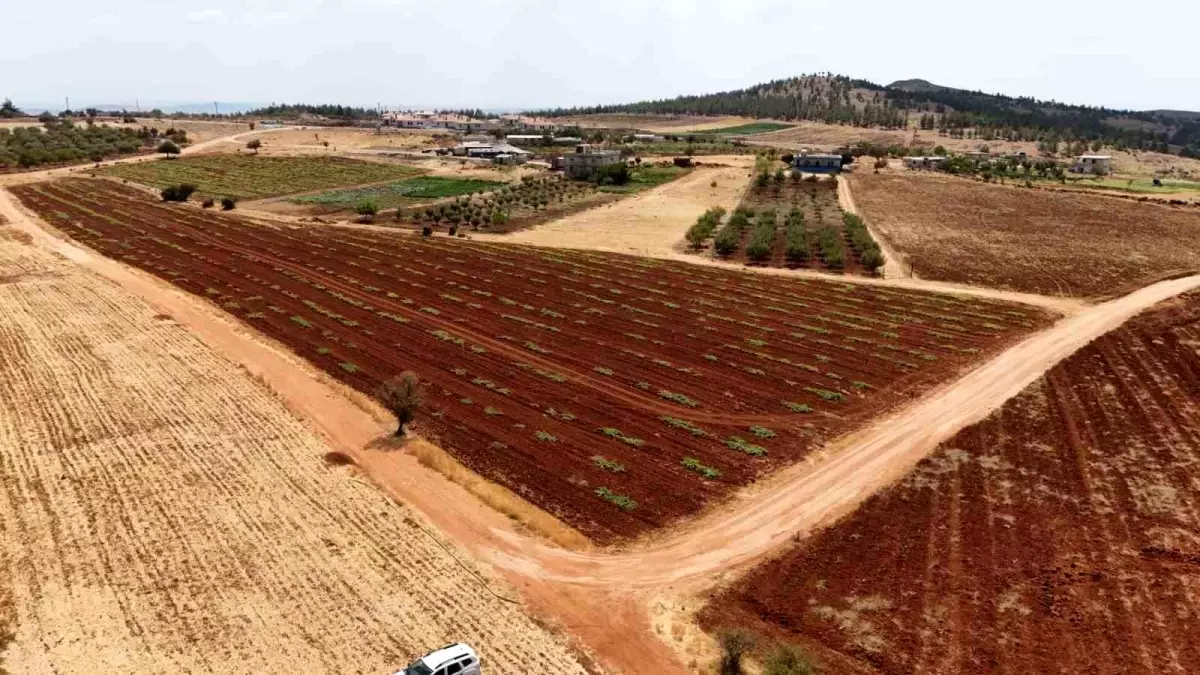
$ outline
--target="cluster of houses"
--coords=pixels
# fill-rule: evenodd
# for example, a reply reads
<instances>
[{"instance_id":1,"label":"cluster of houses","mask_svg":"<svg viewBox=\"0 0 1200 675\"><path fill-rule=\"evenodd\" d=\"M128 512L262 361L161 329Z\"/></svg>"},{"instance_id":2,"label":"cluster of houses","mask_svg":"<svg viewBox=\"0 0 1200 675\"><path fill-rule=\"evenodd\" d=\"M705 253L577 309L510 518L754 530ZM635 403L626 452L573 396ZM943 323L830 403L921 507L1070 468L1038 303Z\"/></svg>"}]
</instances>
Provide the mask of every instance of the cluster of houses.
<instances>
[{"instance_id":1,"label":"cluster of houses","mask_svg":"<svg viewBox=\"0 0 1200 675\"><path fill-rule=\"evenodd\" d=\"M442 129L470 133L492 131L503 128L517 128L534 132L552 133L563 128L560 123L550 119L517 114L507 114L487 119L474 118L455 113L441 113L433 111L396 111L382 114L383 126L405 129Z\"/></svg>"},{"instance_id":2,"label":"cluster of houses","mask_svg":"<svg viewBox=\"0 0 1200 675\"><path fill-rule=\"evenodd\" d=\"M510 135L503 140L494 140L487 136L468 136L447 151L454 156L478 159L489 159L500 165L517 165L526 163L534 153L520 146L537 139L539 145L573 146L572 150L552 158L552 167L575 179L590 179L600 167L623 161L619 151L595 148L574 137L515 136Z\"/></svg>"},{"instance_id":3,"label":"cluster of houses","mask_svg":"<svg viewBox=\"0 0 1200 675\"><path fill-rule=\"evenodd\" d=\"M1107 155L1082 155L1074 159L1068 170L1076 173L1096 175L1109 175L1112 171L1112 157ZM915 170L938 170L947 159L945 156L935 155L931 156L912 156L903 158L904 167ZM981 162L989 162L995 160L1013 160L1019 162L1023 162L1029 159L1027 153L1022 152L1006 155L995 155L982 151L969 151L961 154Z\"/></svg>"}]
</instances>

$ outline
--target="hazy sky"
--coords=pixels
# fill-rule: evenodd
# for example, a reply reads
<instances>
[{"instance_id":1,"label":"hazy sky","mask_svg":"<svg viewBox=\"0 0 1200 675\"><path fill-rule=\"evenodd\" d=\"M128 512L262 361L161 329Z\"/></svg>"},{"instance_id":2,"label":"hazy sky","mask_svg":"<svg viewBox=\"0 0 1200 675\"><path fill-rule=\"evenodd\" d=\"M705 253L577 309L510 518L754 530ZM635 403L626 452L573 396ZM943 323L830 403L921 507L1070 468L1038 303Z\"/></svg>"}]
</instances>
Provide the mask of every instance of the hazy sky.
<instances>
[{"instance_id":1,"label":"hazy sky","mask_svg":"<svg viewBox=\"0 0 1200 675\"><path fill-rule=\"evenodd\" d=\"M205 0L5 0L0 57L0 95L21 102L56 102L69 95L74 106L142 101L292 101L514 108L620 102L723 90L804 73L831 71L883 83L917 76L950 86L1116 107L1200 109L1200 50L1193 35L1200 24L1200 0L1164 0L1143 4L1104 0L906 1L770 0L600 0L584 2L569 0Z\"/></svg>"}]
</instances>

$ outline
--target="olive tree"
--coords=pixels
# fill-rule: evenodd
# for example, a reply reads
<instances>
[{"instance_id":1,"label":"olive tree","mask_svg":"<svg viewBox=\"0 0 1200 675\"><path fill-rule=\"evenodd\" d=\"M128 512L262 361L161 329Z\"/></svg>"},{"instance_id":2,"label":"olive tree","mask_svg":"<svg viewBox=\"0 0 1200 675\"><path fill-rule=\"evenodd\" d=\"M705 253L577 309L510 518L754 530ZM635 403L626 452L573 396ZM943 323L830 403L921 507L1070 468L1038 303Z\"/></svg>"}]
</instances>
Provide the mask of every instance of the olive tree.
<instances>
[{"instance_id":1,"label":"olive tree","mask_svg":"<svg viewBox=\"0 0 1200 675\"><path fill-rule=\"evenodd\" d=\"M397 418L398 426L395 436L402 437L405 433L405 426L414 420L417 411L424 402L424 391L418 376L411 371L406 371L390 378L382 383L377 394L379 399L387 409L391 411Z\"/></svg>"}]
</instances>

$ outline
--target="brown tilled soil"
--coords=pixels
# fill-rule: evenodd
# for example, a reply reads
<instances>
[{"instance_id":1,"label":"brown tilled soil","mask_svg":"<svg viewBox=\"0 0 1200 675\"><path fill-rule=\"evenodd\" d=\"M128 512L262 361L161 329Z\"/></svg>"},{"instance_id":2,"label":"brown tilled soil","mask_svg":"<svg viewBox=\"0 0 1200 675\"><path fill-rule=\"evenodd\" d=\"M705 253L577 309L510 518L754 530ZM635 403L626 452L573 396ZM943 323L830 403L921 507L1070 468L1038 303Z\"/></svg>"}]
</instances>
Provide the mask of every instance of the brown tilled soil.
<instances>
[{"instance_id":1,"label":"brown tilled soil","mask_svg":"<svg viewBox=\"0 0 1200 675\"><path fill-rule=\"evenodd\" d=\"M963 368L1046 322L1040 312L1003 303L810 280L791 280L612 255L402 236L368 230L260 227L237 218L162 204L108 181L72 181L18 190L22 198L63 231L107 254L146 270L216 303L351 386L372 394L381 380L408 368L419 371L431 393L418 427L473 470L504 485L601 542L614 541L664 526L796 459L833 437L952 377Z\"/></svg>"},{"instance_id":2,"label":"brown tilled soil","mask_svg":"<svg viewBox=\"0 0 1200 675\"><path fill-rule=\"evenodd\" d=\"M1194 472L1200 457L1200 294L1194 292L1149 311L1076 353L986 420L963 431L918 466L903 482L874 496L850 516L744 578L722 594L703 612L707 627L743 624L778 638L801 642L841 672L926 673L945 674L987 672L1148 674L1198 672L1200 664L1200 487Z\"/></svg>"},{"instance_id":3,"label":"brown tilled soil","mask_svg":"<svg viewBox=\"0 0 1200 675\"><path fill-rule=\"evenodd\" d=\"M0 226L0 646L3 668L20 673L305 672L391 672L432 647L458 640L469 641L496 672L585 672L563 643L511 604L492 594L512 595L505 585L483 580L452 556L445 541L407 508L387 498L348 468L326 465L327 446L293 417L276 397L177 325L116 286L30 244L29 236Z\"/></svg>"},{"instance_id":4,"label":"brown tilled soil","mask_svg":"<svg viewBox=\"0 0 1200 675\"><path fill-rule=\"evenodd\" d=\"M1115 295L1171 275L1200 269L1200 211L1084 194L1053 192L987 184L949 176L909 173L855 174L849 180L860 212L903 257L918 278L957 282L1050 295L1088 297Z\"/></svg>"}]
</instances>

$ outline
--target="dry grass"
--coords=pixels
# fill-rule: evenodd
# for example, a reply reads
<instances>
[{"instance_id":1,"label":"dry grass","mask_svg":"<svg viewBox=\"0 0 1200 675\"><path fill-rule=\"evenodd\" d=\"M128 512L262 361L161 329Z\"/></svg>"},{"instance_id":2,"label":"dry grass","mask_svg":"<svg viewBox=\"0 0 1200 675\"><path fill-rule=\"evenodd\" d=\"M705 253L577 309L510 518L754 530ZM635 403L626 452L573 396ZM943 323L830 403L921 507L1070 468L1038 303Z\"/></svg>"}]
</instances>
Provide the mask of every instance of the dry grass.
<instances>
[{"instance_id":1,"label":"dry grass","mask_svg":"<svg viewBox=\"0 0 1200 675\"><path fill-rule=\"evenodd\" d=\"M14 237L0 239L0 377L0 636L12 625L16 632L4 653L6 667L15 672L390 672L433 646L463 639L474 645L498 672L584 672L562 639L541 628L519 608L495 597L468 562L454 558L441 538L419 525L417 515L324 458L331 449L285 409L276 396L179 326L118 287Z\"/></svg>"},{"instance_id":2,"label":"dry grass","mask_svg":"<svg viewBox=\"0 0 1200 675\"><path fill-rule=\"evenodd\" d=\"M405 447L422 465L439 473L452 482L463 487L490 507L559 545L570 550L588 550L593 546L586 537L577 531L503 486L490 482L476 474L439 447L417 437L405 443Z\"/></svg>"},{"instance_id":3,"label":"dry grass","mask_svg":"<svg viewBox=\"0 0 1200 675\"><path fill-rule=\"evenodd\" d=\"M974 284L1017 291L1063 296L1094 297L1112 295L1161 278L1200 268L1200 210L1145 203L1074 192L1057 192L987 184L945 175L906 173L854 174L849 181L860 213L894 246L919 278Z\"/></svg>"}]
</instances>

